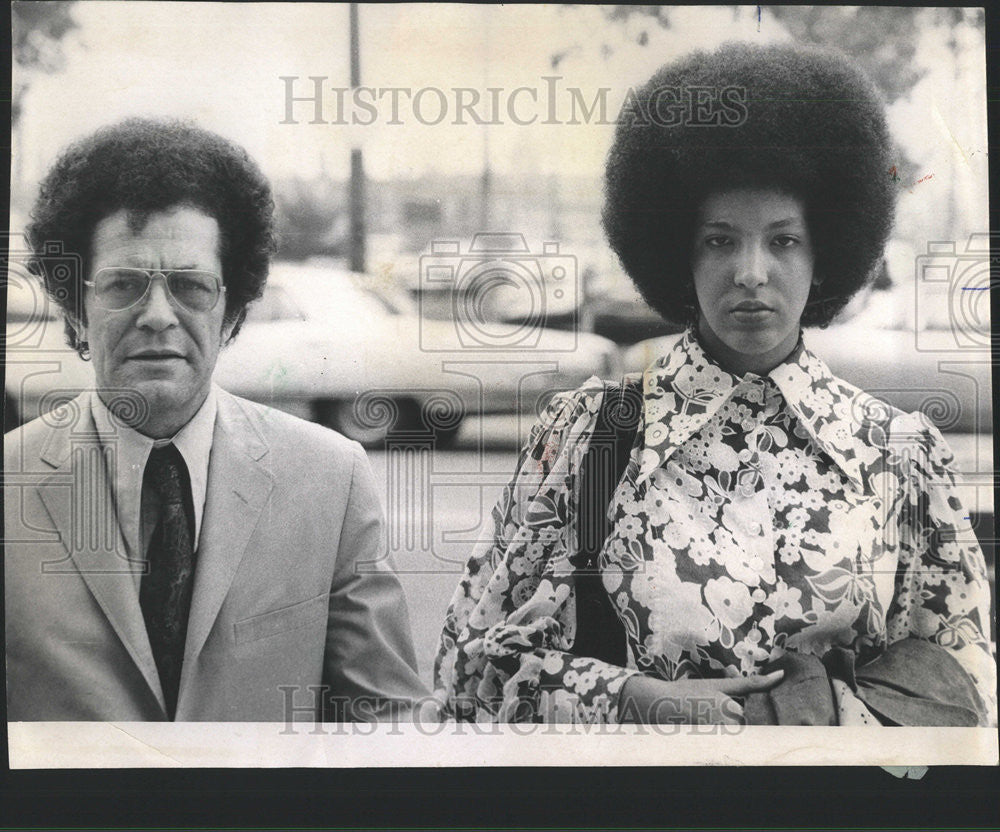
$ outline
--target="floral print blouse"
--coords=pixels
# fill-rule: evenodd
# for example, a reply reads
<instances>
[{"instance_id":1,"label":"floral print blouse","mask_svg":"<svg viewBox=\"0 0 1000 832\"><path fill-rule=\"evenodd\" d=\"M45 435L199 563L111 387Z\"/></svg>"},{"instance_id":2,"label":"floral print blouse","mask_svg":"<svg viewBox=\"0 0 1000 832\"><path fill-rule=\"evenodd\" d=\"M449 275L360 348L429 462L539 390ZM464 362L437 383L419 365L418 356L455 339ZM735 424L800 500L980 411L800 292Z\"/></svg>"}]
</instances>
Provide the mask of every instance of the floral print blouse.
<instances>
[{"instance_id":1,"label":"floral print blouse","mask_svg":"<svg viewBox=\"0 0 1000 832\"><path fill-rule=\"evenodd\" d=\"M449 607L435 665L435 687L448 716L481 721L617 721L621 687L638 671L666 680L746 676L790 649L821 655L834 646L849 647L861 663L897 640L916 636L946 647L972 676L991 720L995 720L995 666L988 637L990 600L984 559L954 489L950 452L939 431L919 413L905 414L839 379L802 344L768 375L731 375L710 358L690 331L642 375L644 411L628 465L608 508L612 529L599 558L603 584L625 628L630 656L627 668L573 654L575 611L573 552L577 473L594 427L605 387L597 378L552 400L521 454L516 472L492 513L492 535L475 548Z\"/></svg>"}]
</instances>

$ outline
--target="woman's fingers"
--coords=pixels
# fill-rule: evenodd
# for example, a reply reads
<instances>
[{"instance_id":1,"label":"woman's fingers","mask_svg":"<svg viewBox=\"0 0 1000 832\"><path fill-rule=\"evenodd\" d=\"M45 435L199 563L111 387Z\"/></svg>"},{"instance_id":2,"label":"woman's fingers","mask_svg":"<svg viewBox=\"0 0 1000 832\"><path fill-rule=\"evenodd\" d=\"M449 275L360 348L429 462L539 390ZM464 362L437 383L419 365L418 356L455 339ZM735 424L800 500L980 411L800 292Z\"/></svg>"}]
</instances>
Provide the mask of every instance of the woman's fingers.
<instances>
[{"instance_id":1,"label":"woman's fingers","mask_svg":"<svg viewBox=\"0 0 1000 832\"><path fill-rule=\"evenodd\" d=\"M735 697L742 697L754 692L768 690L780 682L784 675L783 671L776 671L765 675L740 678L712 679L686 679L668 682L638 674L629 679L623 691L623 702L621 706L621 720L627 722L709 724L743 724L743 709Z\"/></svg>"},{"instance_id":2,"label":"woman's fingers","mask_svg":"<svg viewBox=\"0 0 1000 832\"><path fill-rule=\"evenodd\" d=\"M770 690L780 682L784 675L784 670L778 670L767 674L737 678L729 678L717 680L701 680L713 684L719 690L729 696L745 696L752 693Z\"/></svg>"},{"instance_id":3,"label":"woman's fingers","mask_svg":"<svg viewBox=\"0 0 1000 832\"><path fill-rule=\"evenodd\" d=\"M683 679L672 683L678 690L690 695L703 694L709 695L717 691L731 697L735 696L740 697L756 692L769 690L780 682L784 675L784 670L778 670L767 674L744 677L715 679Z\"/></svg>"}]
</instances>

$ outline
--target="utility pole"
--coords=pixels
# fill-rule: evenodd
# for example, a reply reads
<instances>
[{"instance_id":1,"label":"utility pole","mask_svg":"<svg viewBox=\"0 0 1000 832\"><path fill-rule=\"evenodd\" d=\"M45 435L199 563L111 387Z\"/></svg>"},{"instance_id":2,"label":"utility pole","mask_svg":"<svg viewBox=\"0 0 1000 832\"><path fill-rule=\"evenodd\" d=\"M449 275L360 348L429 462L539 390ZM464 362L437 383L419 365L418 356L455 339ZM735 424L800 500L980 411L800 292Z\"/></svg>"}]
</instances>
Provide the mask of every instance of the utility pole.
<instances>
[{"instance_id":1,"label":"utility pole","mask_svg":"<svg viewBox=\"0 0 1000 832\"><path fill-rule=\"evenodd\" d=\"M493 180L491 168L491 159L489 135L489 125L483 125L483 154L482 171L480 179L480 211L478 231L483 232L493 231L491 206L492 200ZM489 88L490 80L491 41L489 19L485 11L482 29L483 37L483 53L485 57L484 70L484 87Z\"/></svg>"},{"instance_id":2,"label":"utility pole","mask_svg":"<svg viewBox=\"0 0 1000 832\"><path fill-rule=\"evenodd\" d=\"M490 162L490 149L488 127L484 127L483 136L483 167L480 179L480 214L479 231L484 232L492 231L491 202L492 178Z\"/></svg>"},{"instance_id":3,"label":"utility pole","mask_svg":"<svg viewBox=\"0 0 1000 832\"><path fill-rule=\"evenodd\" d=\"M349 209L349 260L351 272L365 272L366 248L364 173L361 146L351 147ZM350 85L353 90L360 86L359 10L358 3L351 2L349 7L350 55Z\"/></svg>"}]
</instances>

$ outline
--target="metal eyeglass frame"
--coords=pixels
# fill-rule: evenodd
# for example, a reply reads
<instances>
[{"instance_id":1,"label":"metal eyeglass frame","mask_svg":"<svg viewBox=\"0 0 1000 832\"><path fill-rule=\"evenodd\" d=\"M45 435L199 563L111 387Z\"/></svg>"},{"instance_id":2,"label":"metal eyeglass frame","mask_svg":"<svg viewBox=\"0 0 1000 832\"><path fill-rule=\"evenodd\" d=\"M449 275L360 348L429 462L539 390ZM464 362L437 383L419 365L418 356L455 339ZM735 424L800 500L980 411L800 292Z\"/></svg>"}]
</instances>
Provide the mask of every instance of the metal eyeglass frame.
<instances>
[{"instance_id":1,"label":"metal eyeglass frame","mask_svg":"<svg viewBox=\"0 0 1000 832\"><path fill-rule=\"evenodd\" d=\"M96 279L102 272L119 271L141 272L145 274L147 281L145 290L137 299L127 306L118 308L102 306L106 310L115 312L126 311L140 304L149 296L154 280L162 279L168 301L175 306L191 314L201 314L213 311L225 293L226 287L220 275L209 270L198 269L156 270L130 266L128 267L103 267L94 274L95 280L82 280L84 285L96 289L97 283ZM192 309L179 301L173 294L170 288L168 277L175 274L185 274L192 273L210 275L215 278L219 291L212 306L204 310Z\"/></svg>"}]
</instances>

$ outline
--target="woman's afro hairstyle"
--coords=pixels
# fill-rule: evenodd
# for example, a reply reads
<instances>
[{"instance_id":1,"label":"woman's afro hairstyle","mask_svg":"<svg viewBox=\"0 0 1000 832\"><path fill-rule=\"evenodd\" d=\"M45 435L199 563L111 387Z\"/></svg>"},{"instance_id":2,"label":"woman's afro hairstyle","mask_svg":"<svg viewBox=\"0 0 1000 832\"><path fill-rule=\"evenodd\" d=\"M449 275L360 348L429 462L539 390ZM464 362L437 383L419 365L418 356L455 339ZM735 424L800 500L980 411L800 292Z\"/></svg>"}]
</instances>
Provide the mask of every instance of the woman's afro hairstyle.
<instances>
[{"instance_id":1,"label":"woman's afro hairstyle","mask_svg":"<svg viewBox=\"0 0 1000 832\"><path fill-rule=\"evenodd\" d=\"M815 252L815 276L817 280L802 319L803 325L826 325L875 272L892 225L894 210L891 142L880 97L866 76L839 54L787 45L760 46L729 42L713 52L698 52L660 69L642 88L627 96L606 165L604 225L610 245L647 302L667 320L688 325L697 317L691 259L698 210L708 195L737 188L766 188L790 193L803 201Z\"/></svg>"},{"instance_id":2,"label":"woman's afro hairstyle","mask_svg":"<svg viewBox=\"0 0 1000 832\"><path fill-rule=\"evenodd\" d=\"M226 288L224 317L233 338L245 317L247 305L262 294L276 242L273 217L274 207L270 185L254 161L241 148L218 135L184 121L134 118L103 128L66 148L41 184L27 233L33 250L32 269L44 279L48 293L71 319L83 320L81 281L88 273L94 227L104 218L124 208L135 231L140 231L150 214L180 205L192 206L215 218L220 228L222 275ZM85 350L67 319L67 338L74 349Z\"/></svg>"}]
</instances>

